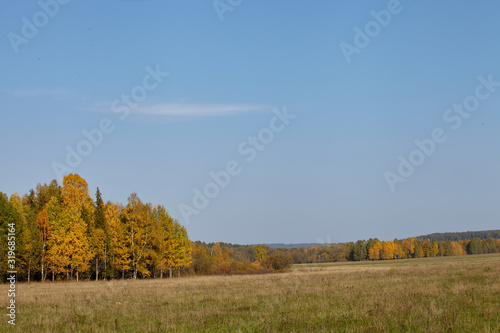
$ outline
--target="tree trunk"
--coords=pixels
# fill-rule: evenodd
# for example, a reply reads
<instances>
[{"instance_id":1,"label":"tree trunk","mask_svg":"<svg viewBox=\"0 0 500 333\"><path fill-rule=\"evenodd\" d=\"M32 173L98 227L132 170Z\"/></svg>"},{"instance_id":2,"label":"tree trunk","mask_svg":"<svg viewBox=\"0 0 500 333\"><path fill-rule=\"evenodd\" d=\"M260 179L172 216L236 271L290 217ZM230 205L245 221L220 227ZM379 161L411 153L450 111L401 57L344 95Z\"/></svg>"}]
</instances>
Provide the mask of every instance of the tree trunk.
<instances>
[{"instance_id":1,"label":"tree trunk","mask_svg":"<svg viewBox=\"0 0 500 333\"><path fill-rule=\"evenodd\" d=\"M96 281L98 281L98 272L99 274L98 269L98 257L96 257Z\"/></svg>"},{"instance_id":2,"label":"tree trunk","mask_svg":"<svg viewBox=\"0 0 500 333\"><path fill-rule=\"evenodd\" d=\"M52 272L52 282L54 282L54 272Z\"/></svg>"},{"instance_id":3,"label":"tree trunk","mask_svg":"<svg viewBox=\"0 0 500 333\"><path fill-rule=\"evenodd\" d=\"M77 270L76 273L76 280L79 281L79 275Z\"/></svg>"},{"instance_id":4,"label":"tree trunk","mask_svg":"<svg viewBox=\"0 0 500 333\"><path fill-rule=\"evenodd\" d=\"M107 246L105 246L105 250L104 265L105 266L104 269L104 276L102 277L106 278L107 276Z\"/></svg>"},{"instance_id":5,"label":"tree trunk","mask_svg":"<svg viewBox=\"0 0 500 333\"><path fill-rule=\"evenodd\" d=\"M169 271L170 275L169 278L172 278L172 267L169 267Z\"/></svg>"},{"instance_id":6,"label":"tree trunk","mask_svg":"<svg viewBox=\"0 0 500 333\"><path fill-rule=\"evenodd\" d=\"M163 270L161 267L160 276L161 280L163 277Z\"/></svg>"}]
</instances>

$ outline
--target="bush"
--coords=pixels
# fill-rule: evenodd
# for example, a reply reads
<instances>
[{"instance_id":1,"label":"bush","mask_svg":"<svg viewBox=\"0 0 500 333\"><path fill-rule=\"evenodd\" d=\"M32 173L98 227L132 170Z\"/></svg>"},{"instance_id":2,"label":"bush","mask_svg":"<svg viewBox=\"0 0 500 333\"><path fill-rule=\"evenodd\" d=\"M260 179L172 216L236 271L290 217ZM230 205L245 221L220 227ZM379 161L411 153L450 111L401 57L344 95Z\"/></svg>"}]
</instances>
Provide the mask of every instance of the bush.
<instances>
[{"instance_id":1,"label":"bush","mask_svg":"<svg viewBox=\"0 0 500 333\"><path fill-rule=\"evenodd\" d=\"M275 270L283 270L290 267L293 263L293 257L288 253L283 252L279 250L274 250L269 256L269 262L271 267Z\"/></svg>"}]
</instances>

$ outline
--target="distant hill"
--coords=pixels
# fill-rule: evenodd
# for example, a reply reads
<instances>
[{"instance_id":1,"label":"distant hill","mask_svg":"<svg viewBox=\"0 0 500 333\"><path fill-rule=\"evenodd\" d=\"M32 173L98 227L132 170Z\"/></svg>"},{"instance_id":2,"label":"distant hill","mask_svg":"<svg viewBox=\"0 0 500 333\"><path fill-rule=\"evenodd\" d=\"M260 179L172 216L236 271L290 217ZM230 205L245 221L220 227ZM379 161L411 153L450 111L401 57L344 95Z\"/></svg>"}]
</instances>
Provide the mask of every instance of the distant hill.
<instances>
[{"instance_id":1,"label":"distant hill","mask_svg":"<svg viewBox=\"0 0 500 333\"><path fill-rule=\"evenodd\" d=\"M414 237L420 240L429 239L434 239L437 241L457 241L461 240L468 239L478 238L483 240L489 238L500 239L500 230L487 230L485 231L478 231L456 232L435 233Z\"/></svg>"}]
</instances>

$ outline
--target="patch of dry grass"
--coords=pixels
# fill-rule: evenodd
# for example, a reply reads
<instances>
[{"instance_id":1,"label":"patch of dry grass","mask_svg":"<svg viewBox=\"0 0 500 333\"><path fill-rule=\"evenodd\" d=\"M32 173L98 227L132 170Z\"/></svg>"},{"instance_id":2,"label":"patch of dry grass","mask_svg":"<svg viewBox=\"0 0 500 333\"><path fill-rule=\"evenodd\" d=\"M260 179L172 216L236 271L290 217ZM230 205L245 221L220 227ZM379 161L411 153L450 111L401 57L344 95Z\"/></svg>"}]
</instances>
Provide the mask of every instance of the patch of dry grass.
<instances>
[{"instance_id":1,"label":"patch of dry grass","mask_svg":"<svg viewBox=\"0 0 500 333\"><path fill-rule=\"evenodd\" d=\"M24 332L260 332L444 332L500 332L500 255L475 256L352 263L347 264L301 265L288 273L261 275L193 277L177 279L95 282L24 283L17 284L17 330ZM7 285L0 285L2 307L6 313ZM3 315L0 331L15 331L7 323L7 316Z\"/></svg>"}]
</instances>

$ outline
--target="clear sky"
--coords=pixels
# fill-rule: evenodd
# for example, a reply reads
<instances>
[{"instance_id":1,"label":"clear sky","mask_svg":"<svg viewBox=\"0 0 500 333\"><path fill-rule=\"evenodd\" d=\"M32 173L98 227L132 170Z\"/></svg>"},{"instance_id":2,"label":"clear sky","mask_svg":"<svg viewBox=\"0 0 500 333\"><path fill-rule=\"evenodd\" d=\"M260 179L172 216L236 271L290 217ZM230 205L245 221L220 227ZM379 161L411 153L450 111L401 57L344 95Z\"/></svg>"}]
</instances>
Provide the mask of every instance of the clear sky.
<instances>
[{"instance_id":1,"label":"clear sky","mask_svg":"<svg viewBox=\"0 0 500 333\"><path fill-rule=\"evenodd\" d=\"M144 201L162 205L187 228L192 240L252 243L342 242L373 237L389 240L434 232L498 229L500 212L500 3L496 1L350 1L246 0L212 1L41 0L37 1L3 1L0 5L0 153L0 192L25 194L39 182L61 181L61 172L70 170L86 178L93 196L98 185L105 200L124 202L133 191ZM233 174L220 174L219 185L209 175L228 168ZM92 133L90 141L83 132Z\"/></svg>"}]
</instances>

